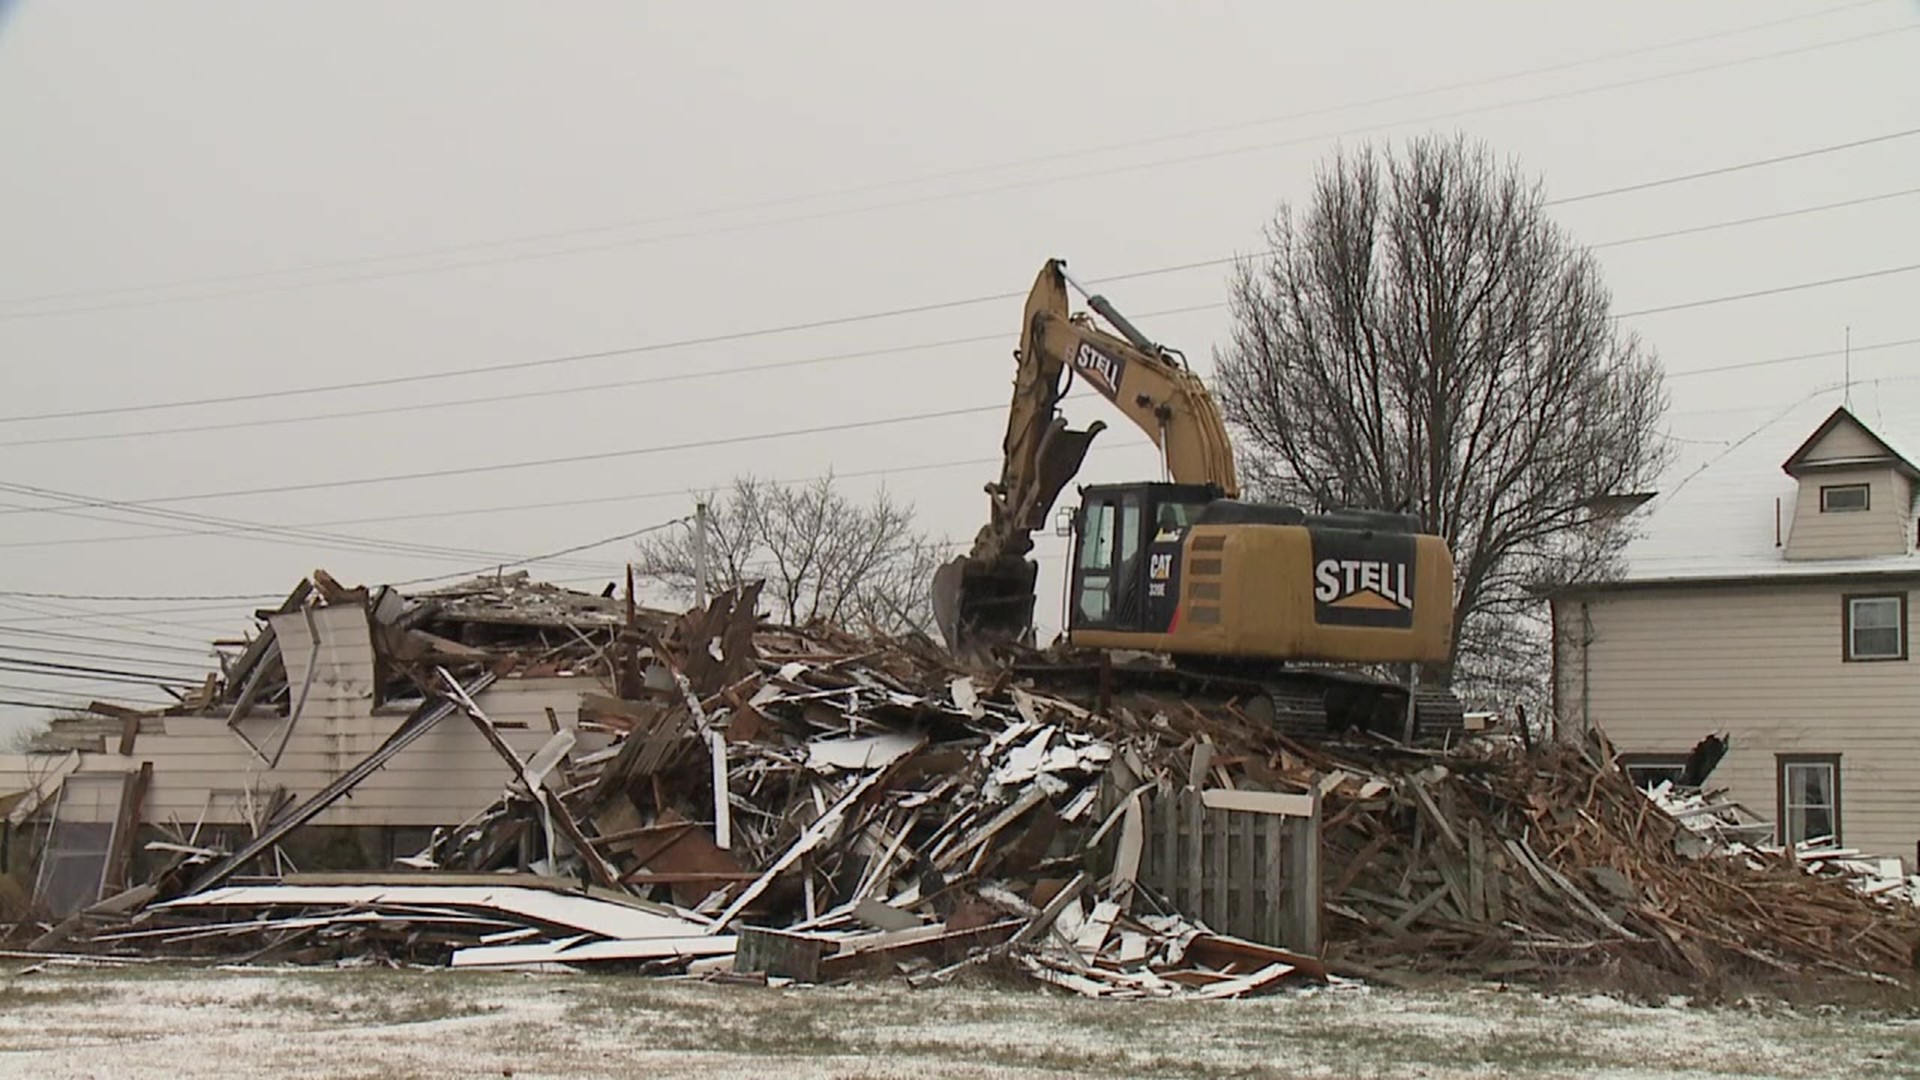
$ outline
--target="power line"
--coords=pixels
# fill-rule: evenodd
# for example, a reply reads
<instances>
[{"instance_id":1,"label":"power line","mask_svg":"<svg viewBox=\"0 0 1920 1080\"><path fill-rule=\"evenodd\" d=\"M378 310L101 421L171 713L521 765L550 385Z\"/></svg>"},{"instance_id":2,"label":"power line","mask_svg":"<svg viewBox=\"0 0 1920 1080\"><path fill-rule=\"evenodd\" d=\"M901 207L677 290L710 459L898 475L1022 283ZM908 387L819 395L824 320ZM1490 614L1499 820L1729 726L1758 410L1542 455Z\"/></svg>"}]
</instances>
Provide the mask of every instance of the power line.
<instances>
[{"instance_id":1,"label":"power line","mask_svg":"<svg viewBox=\"0 0 1920 1080\"><path fill-rule=\"evenodd\" d=\"M1781 365L1801 361L1842 356L1845 350L1826 350L1752 361L1748 361L1665 373L1665 378L1672 379ZM1856 353L1920 344L1920 338L1908 338L1894 341L1852 346L1850 350Z\"/></svg>"},{"instance_id":2,"label":"power line","mask_svg":"<svg viewBox=\"0 0 1920 1080\"><path fill-rule=\"evenodd\" d=\"M69 701L35 702L9 698L0 698L0 706L7 706L58 711L84 712L92 701L97 701L125 706L146 707L173 703L156 699L143 700L104 694L86 694L16 685L4 684L5 689L23 692L65 696Z\"/></svg>"},{"instance_id":3,"label":"power line","mask_svg":"<svg viewBox=\"0 0 1920 1080\"><path fill-rule=\"evenodd\" d=\"M401 587L457 578L472 577L495 571L550 560L557 557L641 536L688 522L692 518L683 516L678 518L551 552L504 563L490 565L471 570L387 583L396 587Z\"/></svg>"},{"instance_id":4,"label":"power line","mask_svg":"<svg viewBox=\"0 0 1920 1080\"><path fill-rule=\"evenodd\" d=\"M143 681L181 685L193 685L193 683L171 676L96 667L87 665L78 665L5 656L0 656L0 668L11 666L16 668L33 669L135 679Z\"/></svg>"},{"instance_id":5,"label":"power line","mask_svg":"<svg viewBox=\"0 0 1920 1080\"><path fill-rule=\"evenodd\" d=\"M122 432L89 432L0 442L0 448L227 431L415 412L427 407L438 409L570 395L640 386L723 377L996 341L1005 336L997 333L777 361L511 393L370 408L304 413L297 416L234 421ZM1687 236L1818 213L1920 194L1920 187L1786 210L1756 216L1589 244L1591 250ZM1235 254L1096 279L1101 284L1221 266L1244 261L1249 257ZM1224 305L1216 303L1181 307L1141 313L1140 317L1150 318L1218 309ZM997 300L1016 299L1020 294L1011 292L991 298Z\"/></svg>"},{"instance_id":6,"label":"power line","mask_svg":"<svg viewBox=\"0 0 1920 1080\"><path fill-rule=\"evenodd\" d=\"M1110 176L1265 151L1577 97L1798 55L1920 29L1916 26L1903 26L1762 54L1526 98L1458 109L1345 130L1272 142L1159 159L1072 174L1023 180L850 208L842 208L740 224L461 262L177 297L0 314L0 320L48 317L216 299L336 284L432 274L468 268L543 259L760 229L770 226L820 220Z\"/></svg>"},{"instance_id":7,"label":"power line","mask_svg":"<svg viewBox=\"0 0 1920 1080\"><path fill-rule=\"evenodd\" d=\"M520 401L634 387L756 373L959 346L1003 341L1008 335L1004 332L927 342L827 354L780 361L699 370L573 386L363 409L308 413L293 416L134 431L55 436L0 442L0 448L233 430L392 414L411 413L509 401ZM1103 282L1231 263L1242 258L1238 256L1109 278ZM1220 309L1223 305L1216 302L1139 313L1138 318L1154 318ZM998 299L1013 299L1022 294L1010 293Z\"/></svg>"},{"instance_id":8,"label":"power line","mask_svg":"<svg viewBox=\"0 0 1920 1080\"><path fill-rule=\"evenodd\" d=\"M209 672L214 668L211 664L202 665L151 657L139 657L88 650L51 648L10 642L4 646L10 651L47 655L73 657L104 661L147 665L157 667L167 667L186 671Z\"/></svg>"},{"instance_id":9,"label":"power line","mask_svg":"<svg viewBox=\"0 0 1920 1080\"><path fill-rule=\"evenodd\" d=\"M88 594L10 590L0 590L0 596L39 599L87 601L178 602L203 601L261 601L282 599L282 597L269 594L162 595Z\"/></svg>"},{"instance_id":10,"label":"power line","mask_svg":"<svg viewBox=\"0 0 1920 1080\"><path fill-rule=\"evenodd\" d=\"M526 370L747 340L967 307L1024 297L1025 291L1008 291L850 315L586 352L421 373L236 394L32 414L0 415L0 424L89 417L286 398L314 394L380 388L511 371ZM1548 200L1543 205L1556 205L1587 200L1812 157L1920 134L1918 127L1867 138L1682 175L1646 181L1624 187ZM1101 284L1233 263L1245 256L1227 256L1094 279L1092 283Z\"/></svg>"},{"instance_id":11,"label":"power line","mask_svg":"<svg viewBox=\"0 0 1920 1080\"><path fill-rule=\"evenodd\" d=\"M152 509L129 502L115 503L82 495L29 485L0 482L0 489L65 503L65 506L16 508L0 513L42 512L121 524L119 519L97 517L69 507L118 509L125 513L171 521L219 525L236 531L232 534L263 542L337 548L364 553L396 554L416 558L475 560L486 559L495 561L517 557L512 554L426 545L322 532L308 532L181 511ZM175 526L161 526L176 531L188 531Z\"/></svg>"},{"instance_id":12,"label":"power line","mask_svg":"<svg viewBox=\"0 0 1920 1080\"><path fill-rule=\"evenodd\" d=\"M0 483L0 490L71 500L74 506L147 512L145 508L164 504L301 492L472 475L628 458L663 453L866 429L1005 410L1005 405L995 404L821 425L778 431L695 440L660 445L529 460L375 476L131 500L89 500L27 485ZM1619 319L1711 306L1767 296L1773 296L1920 270L1920 263L1758 290L1613 313L1612 318ZM52 507L0 510L0 517L22 513L59 512Z\"/></svg>"},{"instance_id":13,"label":"power line","mask_svg":"<svg viewBox=\"0 0 1920 1080\"><path fill-rule=\"evenodd\" d=\"M120 647L128 647L141 650L182 654L206 657L212 656L214 650L210 644L197 648L189 648L182 646L143 643L121 639L26 627L9 626L0 628L0 635L22 635L105 644Z\"/></svg>"},{"instance_id":14,"label":"power line","mask_svg":"<svg viewBox=\"0 0 1920 1080\"><path fill-rule=\"evenodd\" d=\"M1563 205L1660 187L1782 163L1909 137L1920 133L1920 127L1773 157L1666 178L1616 187L1578 195L1549 200L1543 205Z\"/></svg>"},{"instance_id":15,"label":"power line","mask_svg":"<svg viewBox=\"0 0 1920 1080\"><path fill-rule=\"evenodd\" d=\"M1878 0L1860 1L1815 12L1755 23L1560 63L1244 121L1202 127L1145 138L1060 151L1009 161L963 167L758 201L569 229L526 234L499 239L285 267L206 276L144 285L78 290L0 300L1 307L59 300L165 290L407 260L623 230L646 225L663 224L783 206L1094 155L1275 124L1548 74L1819 18L1823 18L1875 4Z\"/></svg>"},{"instance_id":16,"label":"power line","mask_svg":"<svg viewBox=\"0 0 1920 1080\"><path fill-rule=\"evenodd\" d=\"M1585 245L1593 250L1673 238L1777 220L1920 194L1920 187L1835 202L1798 208L1733 220L1677 229Z\"/></svg>"},{"instance_id":17,"label":"power line","mask_svg":"<svg viewBox=\"0 0 1920 1080\"><path fill-rule=\"evenodd\" d=\"M691 449L701 449L872 428L1005 411L1005 403L844 422L745 435L728 436L643 447L513 462L508 462L341 480L323 481L230 491L168 496L135 500L97 500L74 503L89 507L135 510L160 504L242 497L264 494L280 494L491 473L628 458ZM0 488L45 496L48 489L0 483ZM54 509L37 507L26 510L0 510L0 516Z\"/></svg>"},{"instance_id":18,"label":"power line","mask_svg":"<svg viewBox=\"0 0 1920 1080\"><path fill-rule=\"evenodd\" d=\"M1912 272L1920 269L1920 263L1902 266L1748 292L1616 313L1612 316L1616 319L1697 308L1755 298L1795 292L1844 283Z\"/></svg>"}]
</instances>

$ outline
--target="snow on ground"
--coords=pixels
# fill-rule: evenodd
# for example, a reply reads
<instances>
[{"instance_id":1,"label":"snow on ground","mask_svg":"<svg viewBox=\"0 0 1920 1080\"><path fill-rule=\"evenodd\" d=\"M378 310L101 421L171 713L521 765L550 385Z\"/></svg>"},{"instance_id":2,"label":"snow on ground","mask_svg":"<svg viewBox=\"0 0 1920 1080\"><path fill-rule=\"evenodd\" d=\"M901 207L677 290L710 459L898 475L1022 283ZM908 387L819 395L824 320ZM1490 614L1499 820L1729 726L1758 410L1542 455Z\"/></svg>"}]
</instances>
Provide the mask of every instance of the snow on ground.
<instances>
[{"instance_id":1,"label":"snow on ground","mask_svg":"<svg viewBox=\"0 0 1920 1080\"><path fill-rule=\"evenodd\" d=\"M1018 988L977 985L916 992L895 984L777 990L608 976L381 970L40 969L12 961L0 982L0 1077L231 1077L237 1075L324 1077L621 1077L651 1073L689 1077L865 1078L1138 1076L1329 1077L1843 1077L1920 1076L1920 1020L1819 1009L1644 1007L1602 997L1546 997L1514 991L1466 990L1443 994L1338 988L1231 1002L1095 1002Z\"/></svg>"}]
</instances>

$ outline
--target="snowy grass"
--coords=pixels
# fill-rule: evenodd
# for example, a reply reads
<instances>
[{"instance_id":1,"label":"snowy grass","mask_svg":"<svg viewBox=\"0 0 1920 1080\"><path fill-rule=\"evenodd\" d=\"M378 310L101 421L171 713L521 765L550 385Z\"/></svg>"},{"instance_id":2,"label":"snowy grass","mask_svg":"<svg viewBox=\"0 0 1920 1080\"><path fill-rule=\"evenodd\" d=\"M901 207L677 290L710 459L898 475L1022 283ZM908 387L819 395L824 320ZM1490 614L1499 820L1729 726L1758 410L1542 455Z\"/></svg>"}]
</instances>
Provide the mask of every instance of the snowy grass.
<instances>
[{"instance_id":1,"label":"snowy grass","mask_svg":"<svg viewBox=\"0 0 1920 1080\"><path fill-rule=\"evenodd\" d=\"M916 992L895 984L775 989L619 977L390 970L47 969L0 980L0 1077L299 1075L305 1077L619 1077L637 1075L867 1078L1136 1076L1263 1077L1845 1077L1920 1076L1920 1019L1833 1009L1645 1007L1603 997L1551 997L1493 989L1434 993L1330 989L1236 1002L1101 1002L983 984Z\"/></svg>"}]
</instances>

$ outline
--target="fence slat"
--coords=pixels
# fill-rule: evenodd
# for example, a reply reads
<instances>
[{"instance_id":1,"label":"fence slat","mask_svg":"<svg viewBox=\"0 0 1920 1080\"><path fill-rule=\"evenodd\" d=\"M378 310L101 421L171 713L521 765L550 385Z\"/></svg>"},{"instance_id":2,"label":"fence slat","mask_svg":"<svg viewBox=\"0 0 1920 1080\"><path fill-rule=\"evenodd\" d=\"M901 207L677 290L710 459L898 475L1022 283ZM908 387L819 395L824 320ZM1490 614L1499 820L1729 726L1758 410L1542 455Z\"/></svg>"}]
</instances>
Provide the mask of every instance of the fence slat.
<instances>
[{"instance_id":1,"label":"fence slat","mask_svg":"<svg viewBox=\"0 0 1920 1080\"><path fill-rule=\"evenodd\" d=\"M1207 808L1197 789L1161 790L1146 800L1148 844L1142 862L1141 881L1187 916L1204 922L1214 931L1317 954L1320 946L1320 809L1317 794L1313 798L1311 815L1304 818L1256 811Z\"/></svg>"}]
</instances>

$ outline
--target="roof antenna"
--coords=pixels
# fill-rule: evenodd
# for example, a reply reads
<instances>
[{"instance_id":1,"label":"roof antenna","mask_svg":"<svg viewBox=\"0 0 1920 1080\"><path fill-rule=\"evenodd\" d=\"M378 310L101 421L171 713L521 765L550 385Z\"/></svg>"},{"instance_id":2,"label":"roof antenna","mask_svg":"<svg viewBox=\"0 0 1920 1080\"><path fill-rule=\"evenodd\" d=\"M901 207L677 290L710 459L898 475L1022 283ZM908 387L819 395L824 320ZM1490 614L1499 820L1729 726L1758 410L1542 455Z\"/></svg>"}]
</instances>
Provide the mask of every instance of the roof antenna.
<instances>
[{"instance_id":1,"label":"roof antenna","mask_svg":"<svg viewBox=\"0 0 1920 1080\"><path fill-rule=\"evenodd\" d=\"M1844 392L1844 405L1850 412L1852 408L1851 395L1851 383L1850 324L1845 329L1844 370L1845 387Z\"/></svg>"}]
</instances>

